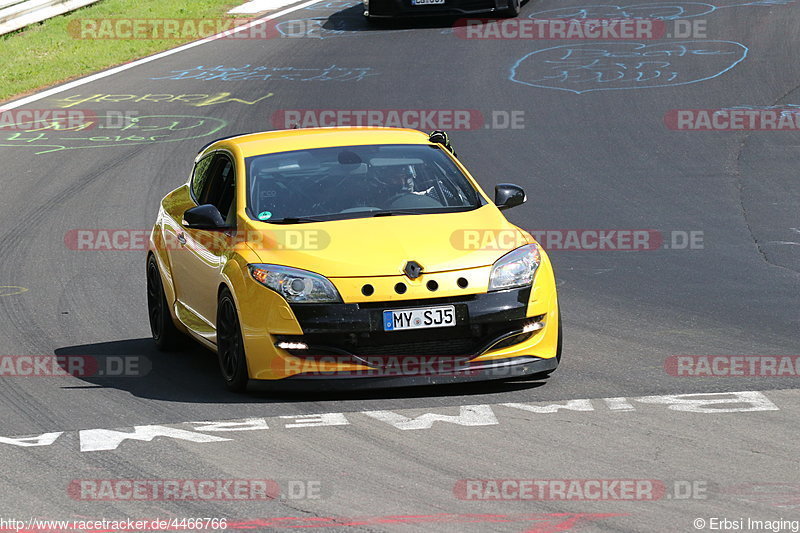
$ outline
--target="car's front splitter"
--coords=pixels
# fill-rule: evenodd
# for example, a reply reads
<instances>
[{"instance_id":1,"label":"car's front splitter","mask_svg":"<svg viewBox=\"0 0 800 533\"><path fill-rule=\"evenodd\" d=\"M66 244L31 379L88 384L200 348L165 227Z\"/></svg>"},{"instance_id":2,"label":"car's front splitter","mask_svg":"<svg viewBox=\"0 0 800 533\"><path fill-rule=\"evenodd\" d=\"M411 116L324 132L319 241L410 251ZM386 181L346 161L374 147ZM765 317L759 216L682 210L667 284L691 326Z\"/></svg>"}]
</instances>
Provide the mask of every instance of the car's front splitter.
<instances>
[{"instance_id":1,"label":"car's front splitter","mask_svg":"<svg viewBox=\"0 0 800 533\"><path fill-rule=\"evenodd\" d=\"M559 363L556 357L548 358L541 358L530 356L519 356L511 358L487 361L472 361L444 372L424 373L416 371L405 373L400 369L369 369L361 371L318 373L301 373L284 379L271 381L257 381L258 386L266 386L269 390L286 391L314 392L363 390L431 385L438 385L512 379L528 376L544 375L556 369Z\"/></svg>"}]
</instances>

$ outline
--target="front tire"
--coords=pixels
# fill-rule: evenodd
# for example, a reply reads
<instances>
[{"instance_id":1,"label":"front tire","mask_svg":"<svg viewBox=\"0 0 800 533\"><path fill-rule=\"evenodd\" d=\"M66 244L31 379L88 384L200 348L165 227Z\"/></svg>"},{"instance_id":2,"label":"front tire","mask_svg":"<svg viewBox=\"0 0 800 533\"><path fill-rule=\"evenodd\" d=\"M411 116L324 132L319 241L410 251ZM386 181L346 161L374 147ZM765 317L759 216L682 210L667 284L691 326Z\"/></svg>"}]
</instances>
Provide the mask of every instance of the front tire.
<instances>
[{"instance_id":1,"label":"front tire","mask_svg":"<svg viewBox=\"0 0 800 533\"><path fill-rule=\"evenodd\" d=\"M182 339L182 335L173 322L164 290L159 267L154 256L150 254L147 265L147 295L148 313L152 337L159 350L164 351L173 351L178 347Z\"/></svg>"},{"instance_id":2,"label":"front tire","mask_svg":"<svg viewBox=\"0 0 800 533\"><path fill-rule=\"evenodd\" d=\"M558 316L558 333L556 355L556 360L560 363L562 355L563 340L562 327L562 323L560 307L559 305Z\"/></svg>"},{"instance_id":3,"label":"front tire","mask_svg":"<svg viewBox=\"0 0 800 533\"><path fill-rule=\"evenodd\" d=\"M240 324L235 304L229 290L225 288L220 292L217 311L217 350L220 369L227 389L234 392L242 392L246 389L249 379L247 364Z\"/></svg>"}]
</instances>

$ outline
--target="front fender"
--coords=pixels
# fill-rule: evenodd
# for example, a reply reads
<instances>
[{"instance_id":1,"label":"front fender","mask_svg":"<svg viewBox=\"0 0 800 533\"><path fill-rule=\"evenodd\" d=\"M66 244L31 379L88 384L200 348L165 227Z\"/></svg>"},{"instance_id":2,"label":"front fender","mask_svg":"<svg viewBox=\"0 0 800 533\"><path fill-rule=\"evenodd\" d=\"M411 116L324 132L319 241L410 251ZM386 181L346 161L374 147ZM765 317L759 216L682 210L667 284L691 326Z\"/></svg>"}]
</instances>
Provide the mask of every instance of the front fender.
<instances>
[{"instance_id":1,"label":"front fender","mask_svg":"<svg viewBox=\"0 0 800 533\"><path fill-rule=\"evenodd\" d=\"M152 254L155 258L161 275L162 285L173 322L178 322L175 314L174 305L176 299L176 295L170 258L167 248L168 244L164 234L164 220L165 214L163 208L160 208L156 221L150 235L147 258Z\"/></svg>"}]
</instances>

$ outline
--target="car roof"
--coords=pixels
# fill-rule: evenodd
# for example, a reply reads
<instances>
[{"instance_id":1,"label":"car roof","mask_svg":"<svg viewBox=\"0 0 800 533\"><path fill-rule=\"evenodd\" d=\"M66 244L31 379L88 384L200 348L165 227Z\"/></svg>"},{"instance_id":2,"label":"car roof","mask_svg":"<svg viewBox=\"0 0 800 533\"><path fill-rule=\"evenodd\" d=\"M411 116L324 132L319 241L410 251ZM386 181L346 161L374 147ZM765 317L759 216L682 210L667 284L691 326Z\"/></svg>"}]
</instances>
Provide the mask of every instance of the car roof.
<instances>
[{"instance_id":1,"label":"car roof","mask_svg":"<svg viewBox=\"0 0 800 533\"><path fill-rule=\"evenodd\" d=\"M235 145L240 150L243 157L289 151L329 147L383 144L429 144L428 134L413 129L391 128L353 128L338 127L334 128L308 128L270 131L240 135L217 140L207 146L204 150L219 143L226 145Z\"/></svg>"}]
</instances>

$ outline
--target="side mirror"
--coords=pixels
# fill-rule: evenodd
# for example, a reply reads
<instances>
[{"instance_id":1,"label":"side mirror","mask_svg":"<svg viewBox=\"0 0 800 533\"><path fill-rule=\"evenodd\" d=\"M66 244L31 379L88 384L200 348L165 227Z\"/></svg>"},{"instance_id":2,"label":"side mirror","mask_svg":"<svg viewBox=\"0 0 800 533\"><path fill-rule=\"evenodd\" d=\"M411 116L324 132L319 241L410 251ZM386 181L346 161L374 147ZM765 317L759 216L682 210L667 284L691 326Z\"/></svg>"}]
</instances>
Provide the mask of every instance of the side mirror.
<instances>
[{"instance_id":1,"label":"side mirror","mask_svg":"<svg viewBox=\"0 0 800 533\"><path fill-rule=\"evenodd\" d=\"M526 199L526 195L522 187L513 184L503 183L495 185L495 198L494 202L497 207L502 210L511 208L525 203Z\"/></svg>"},{"instance_id":2,"label":"side mirror","mask_svg":"<svg viewBox=\"0 0 800 533\"><path fill-rule=\"evenodd\" d=\"M227 229L225 221L217 208L211 204L204 204L189 209L184 212L183 218L185 226L192 229L207 230L216 230Z\"/></svg>"}]
</instances>

